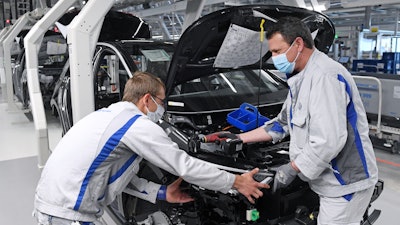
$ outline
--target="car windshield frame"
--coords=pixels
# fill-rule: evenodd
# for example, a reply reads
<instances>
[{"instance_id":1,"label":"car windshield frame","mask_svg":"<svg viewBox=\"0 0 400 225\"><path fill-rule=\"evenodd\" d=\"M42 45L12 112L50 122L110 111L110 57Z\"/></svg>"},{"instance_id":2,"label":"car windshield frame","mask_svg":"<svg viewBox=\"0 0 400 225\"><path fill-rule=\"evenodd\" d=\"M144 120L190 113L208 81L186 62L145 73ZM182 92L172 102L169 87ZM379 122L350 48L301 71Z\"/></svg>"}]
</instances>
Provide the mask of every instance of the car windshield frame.
<instances>
[{"instance_id":1,"label":"car windshield frame","mask_svg":"<svg viewBox=\"0 0 400 225\"><path fill-rule=\"evenodd\" d=\"M167 111L171 113L195 113L224 111L228 111L237 108L246 100L251 104L259 106L265 106L271 104L282 104L287 95L288 90L286 82L270 71L261 69L239 69L216 73L184 82L176 86L173 91L168 97L168 106Z\"/></svg>"}]
</instances>

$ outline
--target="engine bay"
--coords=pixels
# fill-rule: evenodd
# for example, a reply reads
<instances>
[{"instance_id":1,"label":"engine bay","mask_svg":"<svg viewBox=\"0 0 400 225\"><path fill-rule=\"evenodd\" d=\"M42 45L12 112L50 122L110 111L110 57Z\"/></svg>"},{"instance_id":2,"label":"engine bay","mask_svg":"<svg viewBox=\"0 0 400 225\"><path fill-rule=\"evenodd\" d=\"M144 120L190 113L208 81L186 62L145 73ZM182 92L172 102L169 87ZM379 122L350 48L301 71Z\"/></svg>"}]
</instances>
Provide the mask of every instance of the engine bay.
<instances>
[{"instance_id":1,"label":"engine bay","mask_svg":"<svg viewBox=\"0 0 400 225\"><path fill-rule=\"evenodd\" d=\"M125 218L138 224L191 224L195 225L214 224L316 224L316 215L318 208L318 196L310 190L308 184L297 178L291 185L284 189L278 190L274 193L270 190L263 190L264 196L252 204L234 189L225 194L210 190L188 183L184 184L184 188L195 200L189 203L181 204L172 204L161 201L153 204L126 194L124 200L130 204L125 204ZM186 151L192 156L210 163L222 169L238 174L246 172L256 167L261 169L254 179L261 181L267 178L268 182L272 182L274 174L273 168L289 162L288 150L289 146L288 140L275 145L267 143L244 144L237 140L206 142L202 141L203 134L195 134L190 136L168 123L162 121L161 125L173 141L179 144ZM167 184L177 178L146 162L140 170L141 176L158 183ZM154 220L164 221L159 223Z\"/></svg>"},{"instance_id":2,"label":"engine bay","mask_svg":"<svg viewBox=\"0 0 400 225\"><path fill-rule=\"evenodd\" d=\"M271 225L313 225L317 224L319 201L318 195L310 189L309 184L297 178L287 187L274 192L270 189L263 189L263 196L255 201L252 205L245 197L233 189L226 194L205 189L196 185L183 182L181 188L190 194L195 200L184 204L174 204L163 201L158 201L154 204L125 193L122 195L125 224L151 225L156 224L187 225L238 225L248 224ZM171 139L190 155L210 163L221 169L238 174L247 172L256 167L261 170L253 178L259 181L273 182L274 168L289 162L289 142L288 138L277 144L267 143L258 143L244 144L237 140L216 141L208 142L204 141L204 134L198 133L190 135L163 120L159 125L164 129ZM168 184L178 178L145 161L142 165L138 175L156 183ZM379 217L380 211L375 209L371 214L366 210L362 224L372 224ZM383 181L378 181L371 202L378 198L383 189Z\"/></svg>"}]
</instances>

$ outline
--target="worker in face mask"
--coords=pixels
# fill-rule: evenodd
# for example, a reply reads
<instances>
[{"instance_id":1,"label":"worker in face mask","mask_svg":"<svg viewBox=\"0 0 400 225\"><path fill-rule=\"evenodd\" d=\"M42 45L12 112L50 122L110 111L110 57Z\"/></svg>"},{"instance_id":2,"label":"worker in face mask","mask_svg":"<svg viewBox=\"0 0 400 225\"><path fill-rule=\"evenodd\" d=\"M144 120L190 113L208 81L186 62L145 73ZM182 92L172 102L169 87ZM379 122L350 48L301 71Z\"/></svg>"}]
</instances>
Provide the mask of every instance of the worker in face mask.
<instances>
[{"instance_id":1,"label":"worker in face mask","mask_svg":"<svg viewBox=\"0 0 400 225\"><path fill-rule=\"evenodd\" d=\"M244 133L234 134L225 132L216 135L220 138L242 139L243 143L266 141L271 141L275 144L290 134L290 144L289 148L290 162L274 169L276 173L272 186L272 191L289 186L296 177L308 182L312 190L320 196L320 205L318 219L318 225L328 225L344 224L359 225L363 215L369 205L378 177L378 172L372 144L369 137L369 129L365 111L356 85L350 73L343 66L315 48L309 28L299 19L291 17L281 19L267 30L267 37L269 48L272 53L272 60L276 68L287 75L288 79L289 93L279 115L274 119L275 123L269 124Z\"/></svg>"},{"instance_id":2,"label":"worker in face mask","mask_svg":"<svg viewBox=\"0 0 400 225\"><path fill-rule=\"evenodd\" d=\"M291 74L295 71L294 70L296 64L296 61L300 54L300 51L297 51L296 57L294 58L292 62L289 61L287 53L290 51L295 43L295 41L293 41L289 48L283 53L279 54L273 54L272 59L275 67L280 71L286 74Z\"/></svg>"},{"instance_id":3,"label":"worker in face mask","mask_svg":"<svg viewBox=\"0 0 400 225\"><path fill-rule=\"evenodd\" d=\"M188 194L182 191L179 186L182 180L195 184L208 189L226 193L234 187L251 202L263 195L262 188L270 188L267 184L256 182L252 177L258 172L257 168L247 173L240 175L231 174L190 156L186 152L179 149L176 143L172 142L162 128L155 123L161 118L164 112L165 87L160 79L151 74L143 72L137 72L127 81L122 101L96 111L83 118L70 129L58 144L50 156L44 168L36 190L34 203L35 207L34 214L39 224L98 224L98 220L102 215L106 206L113 202L117 195L121 193L128 184L134 187L135 196L154 203L158 200L162 200L172 203L185 203L193 200ZM148 181L138 176L139 163L144 159L179 178L167 186Z\"/></svg>"}]
</instances>

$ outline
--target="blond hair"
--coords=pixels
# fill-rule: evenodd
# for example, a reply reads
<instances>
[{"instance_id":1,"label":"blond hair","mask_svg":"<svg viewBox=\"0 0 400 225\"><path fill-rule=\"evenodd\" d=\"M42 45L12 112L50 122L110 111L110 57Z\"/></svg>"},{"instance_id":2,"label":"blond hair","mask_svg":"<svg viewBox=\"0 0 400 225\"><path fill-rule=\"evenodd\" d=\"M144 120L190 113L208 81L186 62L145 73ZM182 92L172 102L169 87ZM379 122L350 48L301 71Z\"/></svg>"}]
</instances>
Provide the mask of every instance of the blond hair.
<instances>
[{"instance_id":1,"label":"blond hair","mask_svg":"<svg viewBox=\"0 0 400 225\"><path fill-rule=\"evenodd\" d=\"M162 87L165 91L165 85L160 78L159 78L148 72L136 71L133 75L127 82L125 86L124 93L122 100L123 101L128 101L134 103L135 103L143 96L148 93L149 93L153 96L157 96Z\"/></svg>"}]
</instances>

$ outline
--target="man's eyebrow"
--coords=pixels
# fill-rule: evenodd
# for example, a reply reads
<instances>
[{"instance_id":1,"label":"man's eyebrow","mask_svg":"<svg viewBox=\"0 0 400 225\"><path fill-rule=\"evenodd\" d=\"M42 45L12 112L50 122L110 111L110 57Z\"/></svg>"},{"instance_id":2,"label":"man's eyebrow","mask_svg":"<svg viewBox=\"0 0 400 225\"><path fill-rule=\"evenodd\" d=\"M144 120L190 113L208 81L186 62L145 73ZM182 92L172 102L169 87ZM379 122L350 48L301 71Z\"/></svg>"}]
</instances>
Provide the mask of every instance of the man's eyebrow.
<instances>
[{"instance_id":1,"label":"man's eyebrow","mask_svg":"<svg viewBox=\"0 0 400 225\"><path fill-rule=\"evenodd\" d=\"M272 52L278 52L282 49L268 49Z\"/></svg>"}]
</instances>

